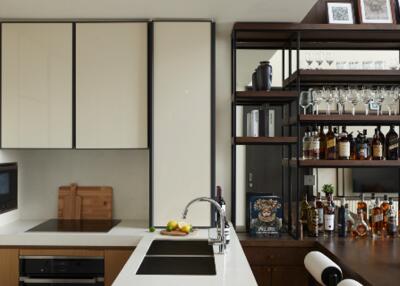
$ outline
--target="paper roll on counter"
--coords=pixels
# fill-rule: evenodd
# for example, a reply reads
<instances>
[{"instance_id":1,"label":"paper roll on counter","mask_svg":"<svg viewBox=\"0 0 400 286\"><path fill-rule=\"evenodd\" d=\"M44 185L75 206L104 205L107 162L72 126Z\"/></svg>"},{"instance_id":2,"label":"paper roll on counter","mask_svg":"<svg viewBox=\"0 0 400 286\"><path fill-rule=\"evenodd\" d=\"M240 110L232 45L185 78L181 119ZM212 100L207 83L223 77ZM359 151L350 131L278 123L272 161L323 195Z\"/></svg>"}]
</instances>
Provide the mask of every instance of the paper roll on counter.
<instances>
[{"instance_id":1,"label":"paper roll on counter","mask_svg":"<svg viewBox=\"0 0 400 286\"><path fill-rule=\"evenodd\" d=\"M355 280L351 279L344 279L346 280L342 280L337 286L363 286L363 285Z\"/></svg>"},{"instance_id":2,"label":"paper roll on counter","mask_svg":"<svg viewBox=\"0 0 400 286\"><path fill-rule=\"evenodd\" d=\"M313 276L315 280L321 284L326 286L330 286L337 285L337 283L343 279L343 275L341 270L339 266L326 256L318 251L311 251L306 255L304 260L304 264L309 273Z\"/></svg>"}]
</instances>

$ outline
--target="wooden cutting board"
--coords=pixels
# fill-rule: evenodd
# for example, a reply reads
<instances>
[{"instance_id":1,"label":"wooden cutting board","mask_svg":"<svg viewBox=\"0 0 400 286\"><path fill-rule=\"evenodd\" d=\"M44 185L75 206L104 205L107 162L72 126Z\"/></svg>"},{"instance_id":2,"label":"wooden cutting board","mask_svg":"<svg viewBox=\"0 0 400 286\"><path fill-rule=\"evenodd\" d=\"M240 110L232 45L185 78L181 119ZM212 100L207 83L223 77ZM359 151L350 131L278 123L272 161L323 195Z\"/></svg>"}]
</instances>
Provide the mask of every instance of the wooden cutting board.
<instances>
[{"instance_id":1,"label":"wooden cutting board","mask_svg":"<svg viewBox=\"0 0 400 286\"><path fill-rule=\"evenodd\" d=\"M161 235L174 236L186 236L189 234L178 230L169 231L165 230L161 230L160 233Z\"/></svg>"},{"instance_id":2,"label":"wooden cutting board","mask_svg":"<svg viewBox=\"0 0 400 286\"><path fill-rule=\"evenodd\" d=\"M112 187L104 186L76 186L76 197L80 197L80 199L74 201L80 205L80 214L79 219L106 219L104 220L112 219L113 207L112 209L113 191ZM71 186L60 186L58 194L58 219L71 219L70 201L72 200L71 195ZM75 206L74 210L76 211L79 207ZM79 217L75 215L74 217Z\"/></svg>"},{"instance_id":3,"label":"wooden cutting board","mask_svg":"<svg viewBox=\"0 0 400 286\"><path fill-rule=\"evenodd\" d=\"M68 191L66 196L64 197L63 204L63 219L78 220L81 218L81 211L82 199L81 197L77 195L77 185L75 184L71 184Z\"/></svg>"}]
</instances>

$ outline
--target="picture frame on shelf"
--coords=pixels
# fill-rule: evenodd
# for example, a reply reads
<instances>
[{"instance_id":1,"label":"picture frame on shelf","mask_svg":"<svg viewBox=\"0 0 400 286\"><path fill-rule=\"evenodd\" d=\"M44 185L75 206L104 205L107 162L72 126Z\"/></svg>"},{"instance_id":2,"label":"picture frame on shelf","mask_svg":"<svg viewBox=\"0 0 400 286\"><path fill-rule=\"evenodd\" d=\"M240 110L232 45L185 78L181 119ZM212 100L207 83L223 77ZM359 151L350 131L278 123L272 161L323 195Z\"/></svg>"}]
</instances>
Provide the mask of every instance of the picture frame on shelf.
<instances>
[{"instance_id":1,"label":"picture frame on shelf","mask_svg":"<svg viewBox=\"0 0 400 286\"><path fill-rule=\"evenodd\" d=\"M331 24L354 24L354 17L353 6L351 2L327 2L328 19L328 23Z\"/></svg>"},{"instance_id":2,"label":"picture frame on shelf","mask_svg":"<svg viewBox=\"0 0 400 286\"><path fill-rule=\"evenodd\" d=\"M396 24L396 18L394 4L393 0L358 0L358 7L360 22L362 24L378 23L383 24Z\"/></svg>"}]
</instances>

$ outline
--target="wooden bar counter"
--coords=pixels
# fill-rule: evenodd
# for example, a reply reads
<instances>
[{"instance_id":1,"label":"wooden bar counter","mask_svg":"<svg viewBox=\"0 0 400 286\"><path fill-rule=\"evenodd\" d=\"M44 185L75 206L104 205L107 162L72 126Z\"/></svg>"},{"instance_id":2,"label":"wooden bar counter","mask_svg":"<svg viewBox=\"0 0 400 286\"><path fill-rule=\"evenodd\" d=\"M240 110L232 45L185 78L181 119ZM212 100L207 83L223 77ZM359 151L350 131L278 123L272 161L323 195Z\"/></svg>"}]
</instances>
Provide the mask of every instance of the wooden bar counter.
<instances>
[{"instance_id":1,"label":"wooden bar counter","mask_svg":"<svg viewBox=\"0 0 400 286\"><path fill-rule=\"evenodd\" d=\"M285 285L308 285L309 277L303 265L304 256L310 251L317 250L322 252L338 264L342 269L345 278L351 278L356 280L366 286L386 286L399 285L400 277L400 238L371 239L373 238L360 239L342 238L334 237L330 238L322 236L316 239L306 237L304 240L296 240L287 235L283 235L279 238L253 238L246 234L238 234L243 248L255 275L259 285L270 285L274 286Z\"/></svg>"}]
</instances>

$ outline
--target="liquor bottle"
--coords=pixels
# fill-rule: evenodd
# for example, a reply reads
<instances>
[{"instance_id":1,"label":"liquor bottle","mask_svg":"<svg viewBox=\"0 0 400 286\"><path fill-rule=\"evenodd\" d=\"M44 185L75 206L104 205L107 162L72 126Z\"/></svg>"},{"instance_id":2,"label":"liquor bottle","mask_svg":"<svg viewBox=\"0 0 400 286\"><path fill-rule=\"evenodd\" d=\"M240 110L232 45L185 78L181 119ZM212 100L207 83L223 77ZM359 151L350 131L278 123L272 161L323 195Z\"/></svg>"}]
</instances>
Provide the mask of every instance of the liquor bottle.
<instances>
[{"instance_id":1,"label":"liquor bottle","mask_svg":"<svg viewBox=\"0 0 400 286\"><path fill-rule=\"evenodd\" d=\"M353 218L350 213L348 204L346 202L345 206L345 210L346 224L346 233L351 233L353 226L355 222Z\"/></svg>"},{"instance_id":2,"label":"liquor bottle","mask_svg":"<svg viewBox=\"0 0 400 286\"><path fill-rule=\"evenodd\" d=\"M324 214L324 205L321 199L321 193L319 192L318 191L317 196L316 205L318 213L318 224L319 232L323 232L323 228Z\"/></svg>"},{"instance_id":3,"label":"liquor bottle","mask_svg":"<svg viewBox=\"0 0 400 286\"><path fill-rule=\"evenodd\" d=\"M387 235L393 237L397 236L397 228L396 217L396 213L393 206L393 198L389 198L389 209L387 226L386 231Z\"/></svg>"},{"instance_id":4,"label":"liquor bottle","mask_svg":"<svg viewBox=\"0 0 400 286\"><path fill-rule=\"evenodd\" d=\"M308 231L308 235L312 237L318 237L318 233L319 231L318 227L319 221L318 213L316 203L316 199L313 195L310 206L307 213L307 221Z\"/></svg>"},{"instance_id":5,"label":"liquor bottle","mask_svg":"<svg viewBox=\"0 0 400 286\"><path fill-rule=\"evenodd\" d=\"M348 139L348 135L346 131L345 127L342 127L342 132L339 137L338 142L339 140L339 159L342 160L349 160L350 158L350 142Z\"/></svg>"},{"instance_id":6,"label":"liquor bottle","mask_svg":"<svg viewBox=\"0 0 400 286\"><path fill-rule=\"evenodd\" d=\"M387 195L384 195L384 199L380 206L382 211L383 217L383 229L386 230L388 220L388 216L390 207Z\"/></svg>"},{"instance_id":7,"label":"liquor bottle","mask_svg":"<svg viewBox=\"0 0 400 286\"><path fill-rule=\"evenodd\" d=\"M303 196L303 199L300 206L300 219L303 225L306 226L308 215L309 204L307 198L307 193L305 192Z\"/></svg>"},{"instance_id":8,"label":"liquor bottle","mask_svg":"<svg viewBox=\"0 0 400 286\"><path fill-rule=\"evenodd\" d=\"M385 159L386 155L386 140L384 135L381 131L381 127L379 124L377 127L379 134L379 139L382 145L382 159Z\"/></svg>"},{"instance_id":9,"label":"liquor bottle","mask_svg":"<svg viewBox=\"0 0 400 286\"><path fill-rule=\"evenodd\" d=\"M320 153L319 151L320 158L321 160L325 159L326 155L326 134L324 132L324 128L322 124L320 127L319 137L320 145Z\"/></svg>"},{"instance_id":10,"label":"liquor bottle","mask_svg":"<svg viewBox=\"0 0 400 286\"><path fill-rule=\"evenodd\" d=\"M352 132L348 135L348 139L350 143L350 160L356 160L357 154L356 156L357 152L356 143L354 138Z\"/></svg>"},{"instance_id":11,"label":"liquor bottle","mask_svg":"<svg viewBox=\"0 0 400 286\"><path fill-rule=\"evenodd\" d=\"M368 217L367 210L367 203L364 201L365 197L364 193L363 192L360 196L360 201L357 202L357 211L360 210L362 210L363 211L364 221L368 222L367 217Z\"/></svg>"},{"instance_id":12,"label":"liquor bottle","mask_svg":"<svg viewBox=\"0 0 400 286\"><path fill-rule=\"evenodd\" d=\"M217 186L217 191L216 200L224 211L226 211L226 204L224 198L223 200L222 192L222 188L219 186ZM230 228L229 223L227 219L225 219L225 238L227 243L229 243L230 239ZM219 223L219 214L217 211L217 226Z\"/></svg>"},{"instance_id":13,"label":"liquor bottle","mask_svg":"<svg viewBox=\"0 0 400 286\"><path fill-rule=\"evenodd\" d=\"M327 235L332 235L334 234L335 226L335 206L333 200L332 194L327 194L327 202L324 208L324 230Z\"/></svg>"},{"instance_id":14,"label":"liquor bottle","mask_svg":"<svg viewBox=\"0 0 400 286\"><path fill-rule=\"evenodd\" d=\"M356 156L357 160L367 160L368 158L368 143L366 138L367 134L367 129L366 131L364 128L363 133L358 132L358 134L356 138Z\"/></svg>"},{"instance_id":15,"label":"liquor bottle","mask_svg":"<svg viewBox=\"0 0 400 286\"><path fill-rule=\"evenodd\" d=\"M368 222L371 229L372 226L372 211L374 207L375 201L375 193L371 193L371 197L368 208L368 213L369 217Z\"/></svg>"},{"instance_id":16,"label":"liquor bottle","mask_svg":"<svg viewBox=\"0 0 400 286\"><path fill-rule=\"evenodd\" d=\"M382 210L380 206L379 198L376 198L375 202L374 207L372 210L372 231L373 237L379 237L382 235L383 225L383 214Z\"/></svg>"},{"instance_id":17,"label":"liquor bottle","mask_svg":"<svg viewBox=\"0 0 400 286\"><path fill-rule=\"evenodd\" d=\"M319 160L320 156L320 140L318 131L317 126L314 126L312 132L312 138L310 146L311 158L311 159L315 160Z\"/></svg>"},{"instance_id":18,"label":"liquor bottle","mask_svg":"<svg viewBox=\"0 0 400 286\"><path fill-rule=\"evenodd\" d=\"M399 137L397 133L396 133L394 129L394 125L392 125L391 124L390 129L386 136L386 159L389 160L398 160L399 158Z\"/></svg>"},{"instance_id":19,"label":"liquor bottle","mask_svg":"<svg viewBox=\"0 0 400 286\"><path fill-rule=\"evenodd\" d=\"M306 127L305 132L305 134L302 141L303 143L303 158L304 160L308 160L311 159L310 149L311 145L311 136L309 127Z\"/></svg>"},{"instance_id":20,"label":"liquor bottle","mask_svg":"<svg viewBox=\"0 0 400 286\"><path fill-rule=\"evenodd\" d=\"M341 237L345 237L346 235L346 213L345 204L345 200L343 197L341 200L341 206L339 207L338 214L338 236Z\"/></svg>"},{"instance_id":21,"label":"liquor bottle","mask_svg":"<svg viewBox=\"0 0 400 286\"><path fill-rule=\"evenodd\" d=\"M328 132L326 135L326 159L329 160L335 160L336 158L336 138L331 126L329 126Z\"/></svg>"},{"instance_id":22,"label":"liquor bottle","mask_svg":"<svg viewBox=\"0 0 400 286\"><path fill-rule=\"evenodd\" d=\"M375 133L372 142L372 159L375 160L383 160L383 145L380 139L379 133L379 129L375 129Z\"/></svg>"},{"instance_id":23,"label":"liquor bottle","mask_svg":"<svg viewBox=\"0 0 400 286\"><path fill-rule=\"evenodd\" d=\"M352 228L352 235L355 239L357 237L361 237L362 238L367 237L368 231L368 226L366 222L364 220L364 215L362 210L360 209L358 210L357 211L357 217Z\"/></svg>"}]
</instances>

